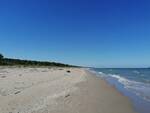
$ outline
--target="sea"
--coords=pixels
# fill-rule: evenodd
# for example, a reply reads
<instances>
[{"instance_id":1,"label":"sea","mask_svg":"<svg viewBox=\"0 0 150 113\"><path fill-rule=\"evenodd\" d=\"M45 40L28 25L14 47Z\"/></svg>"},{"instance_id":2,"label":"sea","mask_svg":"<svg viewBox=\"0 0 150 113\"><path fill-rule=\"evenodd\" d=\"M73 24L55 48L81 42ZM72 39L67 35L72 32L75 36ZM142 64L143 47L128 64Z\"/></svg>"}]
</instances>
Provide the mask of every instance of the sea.
<instances>
[{"instance_id":1,"label":"sea","mask_svg":"<svg viewBox=\"0 0 150 113\"><path fill-rule=\"evenodd\" d=\"M134 108L137 113L150 113L150 68L90 68L90 71L94 72L98 76L107 81L110 85L115 86L117 90L121 92L121 93L129 98L133 103Z\"/></svg>"}]
</instances>

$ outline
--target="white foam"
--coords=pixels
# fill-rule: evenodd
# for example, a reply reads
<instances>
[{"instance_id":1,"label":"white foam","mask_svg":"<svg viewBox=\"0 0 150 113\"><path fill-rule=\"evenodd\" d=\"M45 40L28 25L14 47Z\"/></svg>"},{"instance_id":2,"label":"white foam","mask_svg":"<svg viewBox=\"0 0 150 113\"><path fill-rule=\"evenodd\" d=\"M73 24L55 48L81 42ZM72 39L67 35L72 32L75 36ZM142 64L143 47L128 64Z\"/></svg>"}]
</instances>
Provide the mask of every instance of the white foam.
<instances>
[{"instance_id":1,"label":"white foam","mask_svg":"<svg viewBox=\"0 0 150 113\"><path fill-rule=\"evenodd\" d=\"M134 71L133 72L133 73L138 74L140 74L140 72L136 70Z\"/></svg>"},{"instance_id":2,"label":"white foam","mask_svg":"<svg viewBox=\"0 0 150 113\"><path fill-rule=\"evenodd\" d=\"M113 74L109 74L109 76L110 76L117 79L119 83L123 84L124 86L124 88L128 89L135 93L137 95L141 97L145 100L150 101L150 84L148 84L144 83L131 80L125 78L118 75Z\"/></svg>"},{"instance_id":3,"label":"white foam","mask_svg":"<svg viewBox=\"0 0 150 113\"><path fill-rule=\"evenodd\" d=\"M127 89L138 96L149 102L150 102L150 85L149 83L145 83L132 80L130 80L126 78L119 75L113 74L108 74L98 71L100 72L98 72L91 70L89 70L95 73L97 73L96 75L100 77L108 79L107 78L107 77L111 77L117 79L117 81L123 85L125 89L126 88ZM135 71L135 73L141 74L140 73L140 72Z\"/></svg>"}]
</instances>

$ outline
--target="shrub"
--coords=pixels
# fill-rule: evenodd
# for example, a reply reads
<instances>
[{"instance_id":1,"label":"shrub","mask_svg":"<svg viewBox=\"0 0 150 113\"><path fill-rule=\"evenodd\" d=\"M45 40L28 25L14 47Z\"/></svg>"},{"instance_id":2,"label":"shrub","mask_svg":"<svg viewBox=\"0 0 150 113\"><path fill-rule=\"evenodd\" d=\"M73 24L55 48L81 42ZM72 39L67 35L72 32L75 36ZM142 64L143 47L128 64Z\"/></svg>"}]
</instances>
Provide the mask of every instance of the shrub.
<instances>
[{"instance_id":1,"label":"shrub","mask_svg":"<svg viewBox=\"0 0 150 113\"><path fill-rule=\"evenodd\" d=\"M0 59L1 61L4 57L1 53L0 55Z\"/></svg>"}]
</instances>

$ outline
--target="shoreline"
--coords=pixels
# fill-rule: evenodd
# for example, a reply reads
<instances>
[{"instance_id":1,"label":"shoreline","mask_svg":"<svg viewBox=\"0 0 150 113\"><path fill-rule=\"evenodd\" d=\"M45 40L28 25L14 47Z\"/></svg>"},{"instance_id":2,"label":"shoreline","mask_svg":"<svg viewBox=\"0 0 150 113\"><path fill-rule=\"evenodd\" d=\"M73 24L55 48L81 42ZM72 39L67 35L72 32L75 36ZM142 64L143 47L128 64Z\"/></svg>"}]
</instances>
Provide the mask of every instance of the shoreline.
<instances>
[{"instance_id":1,"label":"shoreline","mask_svg":"<svg viewBox=\"0 0 150 113\"><path fill-rule=\"evenodd\" d=\"M100 78L106 81L110 86L115 87L115 89L121 93L129 99L132 103L135 111L139 113L148 113L150 110L149 105L150 107L149 99L148 101L149 97L148 94L149 90L148 83L146 86L146 84L142 82L136 81L137 79L136 77L134 81L127 77L130 77L131 75L129 74L136 75L134 74L135 70L144 74L145 73L145 69L144 67L144 71L140 69L135 69L129 70L125 68L123 69L100 69L96 69L92 68L94 69L87 69L90 71ZM139 73L137 76L140 76ZM131 77L135 78L134 77L134 76ZM116 74L117 73L119 74Z\"/></svg>"},{"instance_id":2,"label":"shoreline","mask_svg":"<svg viewBox=\"0 0 150 113\"><path fill-rule=\"evenodd\" d=\"M50 68L22 68L9 68L5 67L4 69L0 69L0 112L3 113L135 113L132 104L129 99L120 93L115 88L111 86L103 80L92 73L84 69L78 68Z\"/></svg>"},{"instance_id":3,"label":"shoreline","mask_svg":"<svg viewBox=\"0 0 150 113\"><path fill-rule=\"evenodd\" d=\"M92 82L96 82L96 80L98 85L95 84L95 87L97 87L96 90L100 89L99 90L99 92L97 93L99 97L99 93L102 97L102 90L103 92L103 98L107 99L106 100L102 100L106 102L105 104L107 104L105 105L111 109L111 111L107 110L109 111L106 111L106 113L108 112L115 113L136 113L136 112L132 103L130 99L122 93L117 90L115 86L110 85L107 81L97 76L96 73L91 72L90 70L86 70L87 73L90 79L90 82L92 78L93 79L95 80ZM110 106L111 101L112 103ZM114 106L111 106L112 105Z\"/></svg>"}]
</instances>

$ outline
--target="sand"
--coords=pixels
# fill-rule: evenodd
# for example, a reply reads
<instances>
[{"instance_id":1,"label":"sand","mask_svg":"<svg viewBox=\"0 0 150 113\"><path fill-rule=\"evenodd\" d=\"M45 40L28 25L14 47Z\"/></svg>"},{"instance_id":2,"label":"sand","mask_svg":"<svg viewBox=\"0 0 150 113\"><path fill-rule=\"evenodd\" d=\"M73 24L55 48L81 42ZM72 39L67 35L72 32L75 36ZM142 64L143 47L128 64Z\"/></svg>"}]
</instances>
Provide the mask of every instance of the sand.
<instances>
[{"instance_id":1,"label":"sand","mask_svg":"<svg viewBox=\"0 0 150 113\"><path fill-rule=\"evenodd\" d=\"M103 80L97 77L91 73L83 69L75 68L57 68L52 67L34 68L28 67L24 68L14 67L0 67L0 113L134 113L132 105L128 98L124 96L111 86L110 86Z\"/></svg>"}]
</instances>

